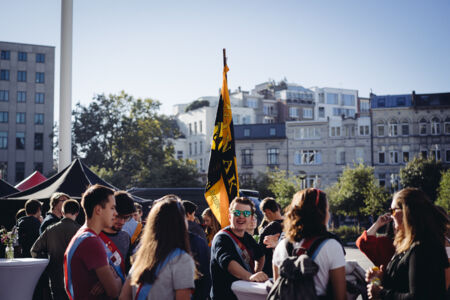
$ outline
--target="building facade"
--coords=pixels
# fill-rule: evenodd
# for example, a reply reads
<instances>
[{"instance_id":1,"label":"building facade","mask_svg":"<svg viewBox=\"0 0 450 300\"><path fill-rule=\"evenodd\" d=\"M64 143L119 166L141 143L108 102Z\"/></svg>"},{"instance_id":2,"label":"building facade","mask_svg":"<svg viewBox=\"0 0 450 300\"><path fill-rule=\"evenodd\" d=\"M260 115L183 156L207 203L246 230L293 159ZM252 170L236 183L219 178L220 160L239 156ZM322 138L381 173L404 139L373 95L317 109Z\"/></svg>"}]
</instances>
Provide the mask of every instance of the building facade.
<instances>
[{"instance_id":1,"label":"building facade","mask_svg":"<svg viewBox=\"0 0 450 300\"><path fill-rule=\"evenodd\" d=\"M51 135L53 131L54 95L54 74L55 48L51 46L46 46L14 43L0 42L0 177L13 184L18 183L36 169L45 175L53 169L53 152Z\"/></svg>"}]
</instances>

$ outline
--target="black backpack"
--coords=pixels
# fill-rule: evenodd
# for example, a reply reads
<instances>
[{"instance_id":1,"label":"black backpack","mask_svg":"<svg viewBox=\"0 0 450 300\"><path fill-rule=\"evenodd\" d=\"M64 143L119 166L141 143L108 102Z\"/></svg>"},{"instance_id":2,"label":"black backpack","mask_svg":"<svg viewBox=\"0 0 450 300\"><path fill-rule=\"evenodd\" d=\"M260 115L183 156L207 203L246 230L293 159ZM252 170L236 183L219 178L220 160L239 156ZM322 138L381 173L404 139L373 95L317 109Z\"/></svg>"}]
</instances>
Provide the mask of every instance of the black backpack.
<instances>
[{"instance_id":1,"label":"black backpack","mask_svg":"<svg viewBox=\"0 0 450 300\"><path fill-rule=\"evenodd\" d=\"M292 245L286 238L282 241L285 245L287 252L290 256L284 260L279 269L279 275L280 275L271 288L266 300L278 300L282 299L303 300L314 300L319 299L316 293L314 281L314 277L317 273L319 269L318 265L313 260L317 254L316 251L323 242L328 239L334 237L326 236L321 236L314 240L308 249L303 249L304 253L298 256Z\"/></svg>"}]
</instances>

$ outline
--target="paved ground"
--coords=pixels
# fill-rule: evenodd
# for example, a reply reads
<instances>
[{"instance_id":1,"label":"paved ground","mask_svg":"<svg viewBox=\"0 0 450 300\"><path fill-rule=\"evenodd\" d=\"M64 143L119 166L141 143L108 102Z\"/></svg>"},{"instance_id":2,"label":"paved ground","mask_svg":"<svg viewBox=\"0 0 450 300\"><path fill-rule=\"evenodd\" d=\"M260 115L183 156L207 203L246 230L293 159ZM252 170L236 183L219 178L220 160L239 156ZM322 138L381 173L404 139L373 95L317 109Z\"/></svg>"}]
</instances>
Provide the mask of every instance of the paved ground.
<instances>
[{"instance_id":1,"label":"paved ground","mask_svg":"<svg viewBox=\"0 0 450 300\"><path fill-rule=\"evenodd\" d=\"M358 262L361 267L365 270L369 268L373 267L373 265L371 261L357 248L353 247L345 247L346 255L346 260L353 260Z\"/></svg>"}]
</instances>

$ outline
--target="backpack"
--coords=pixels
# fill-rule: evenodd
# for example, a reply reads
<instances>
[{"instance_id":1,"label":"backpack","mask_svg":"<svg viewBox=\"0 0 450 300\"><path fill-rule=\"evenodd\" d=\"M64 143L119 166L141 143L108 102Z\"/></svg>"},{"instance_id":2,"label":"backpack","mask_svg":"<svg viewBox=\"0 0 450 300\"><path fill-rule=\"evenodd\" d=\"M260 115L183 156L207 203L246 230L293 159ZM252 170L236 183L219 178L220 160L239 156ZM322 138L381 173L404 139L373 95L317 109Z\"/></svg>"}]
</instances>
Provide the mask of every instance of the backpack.
<instances>
[{"instance_id":1,"label":"backpack","mask_svg":"<svg viewBox=\"0 0 450 300\"><path fill-rule=\"evenodd\" d=\"M280 275L271 288L266 300L292 299L293 300L315 300L319 299L316 293L314 281L314 277L317 273L319 269L318 265L314 261L324 241L330 238L329 236L321 236L312 241L309 247L299 249L299 252L294 253L293 245L286 238L284 241L287 252L290 256L284 260L279 270Z\"/></svg>"}]
</instances>

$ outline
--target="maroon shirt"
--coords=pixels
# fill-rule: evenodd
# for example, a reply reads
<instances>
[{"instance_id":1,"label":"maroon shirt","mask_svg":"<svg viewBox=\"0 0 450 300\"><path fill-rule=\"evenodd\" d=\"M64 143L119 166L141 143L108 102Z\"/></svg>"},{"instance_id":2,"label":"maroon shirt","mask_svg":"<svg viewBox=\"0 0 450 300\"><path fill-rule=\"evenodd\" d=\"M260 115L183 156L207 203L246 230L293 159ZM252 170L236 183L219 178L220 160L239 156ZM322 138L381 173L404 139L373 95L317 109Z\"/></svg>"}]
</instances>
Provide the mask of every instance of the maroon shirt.
<instances>
[{"instance_id":1,"label":"maroon shirt","mask_svg":"<svg viewBox=\"0 0 450 300\"><path fill-rule=\"evenodd\" d=\"M106 294L98 296L90 295L90 291L99 280L96 274L95 270L108 264L107 257L103 241L97 236L95 237L89 237L82 241L81 243L75 251L71 261L71 271L74 294L74 300L87 299L109 299ZM79 230L85 230L85 227L84 227ZM69 249L65 251L68 253Z\"/></svg>"}]
</instances>

